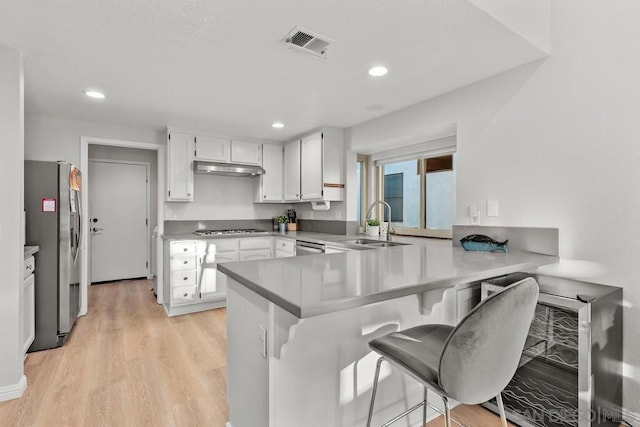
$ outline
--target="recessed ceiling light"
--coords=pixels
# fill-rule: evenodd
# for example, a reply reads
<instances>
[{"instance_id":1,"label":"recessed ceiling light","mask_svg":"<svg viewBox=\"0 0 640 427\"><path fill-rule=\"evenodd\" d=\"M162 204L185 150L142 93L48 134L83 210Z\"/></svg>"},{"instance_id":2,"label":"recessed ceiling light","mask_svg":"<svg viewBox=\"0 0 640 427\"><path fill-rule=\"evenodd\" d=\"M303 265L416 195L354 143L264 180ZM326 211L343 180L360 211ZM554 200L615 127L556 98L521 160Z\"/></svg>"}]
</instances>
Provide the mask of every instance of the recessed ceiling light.
<instances>
[{"instance_id":1,"label":"recessed ceiling light","mask_svg":"<svg viewBox=\"0 0 640 427\"><path fill-rule=\"evenodd\" d=\"M368 69L367 72L370 76L376 77L380 77L385 75L388 73L388 69L386 67L382 66L375 66Z\"/></svg>"},{"instance_id":2,"label":"recessed ceiling light","mask_svg":"<svg viewBox=\"0 0 640 427\"><path fill-rule=\"evenodd\" d=\"M87 90L83 92L89 97L96 99L104 99L105 97L105 95L101 92L93 90Z\"/></svg>"},{"instance_id":3,"label":"recessed ceiling light","mask_svg":"<svg viewBox=\"0 0 640 427\"><path fill-rule=\"evenodd\" d=\"M280 122L274 122L272 125L273 128L275 128L279 129L284 127L284 124Z\"/></svg>"}]
</instances>

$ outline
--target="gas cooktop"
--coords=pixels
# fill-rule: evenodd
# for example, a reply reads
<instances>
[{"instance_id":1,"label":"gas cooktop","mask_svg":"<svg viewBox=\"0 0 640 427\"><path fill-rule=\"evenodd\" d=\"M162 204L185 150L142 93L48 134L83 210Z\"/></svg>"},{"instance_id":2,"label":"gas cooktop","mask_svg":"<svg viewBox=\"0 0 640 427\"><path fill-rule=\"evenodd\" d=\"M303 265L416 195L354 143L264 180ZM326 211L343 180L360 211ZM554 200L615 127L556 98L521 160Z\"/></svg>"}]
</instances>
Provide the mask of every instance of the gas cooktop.
<instances>
[{"instance_id":1,"label":"gas cooktop","mask_svg":"<svg viewBox=\"0 0 640 427\"><path fill-rule=\"evenodd\" d=\"M229 229L227 230L199 230L193 233L200 236L208 236L229 235L252 234L268 234L268 231L263 230L259 229Z\"/></svg>"}]
</instances>

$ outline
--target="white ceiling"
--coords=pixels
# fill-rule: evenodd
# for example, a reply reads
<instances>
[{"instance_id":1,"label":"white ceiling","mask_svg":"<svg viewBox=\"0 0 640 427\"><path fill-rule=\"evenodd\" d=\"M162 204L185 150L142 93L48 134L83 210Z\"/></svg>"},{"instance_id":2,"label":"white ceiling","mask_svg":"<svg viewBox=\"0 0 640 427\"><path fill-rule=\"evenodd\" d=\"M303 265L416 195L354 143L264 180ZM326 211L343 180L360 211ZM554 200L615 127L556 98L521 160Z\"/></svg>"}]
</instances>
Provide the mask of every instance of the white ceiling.
<instances>
[{"instance_id":1,"label":"white ceiling","mask_svg":"<svg viewBox=\"0 0 640 427\"><path fill-rule=\"evenodd\" d=\"M328 0L318 1L294 0L0 0L0 43L24 52L25 68L25 107L27 112L77 119L153 128L173 126L239 136L283 140L322 125L346 128L416 103L544 56L545 52L468 0ZM281 40L297 24L338 41L330 47L326 61L289 50ZM381 62L390 68L389 75L375 80L365 74L368 67ZM81 92L90 87L106 92L106 101L89 100ZM277 119L285 123L285 129L275 130L269 125ZM375 104L385 105L383 111L369 112L366 107Z\"/></svg>"}]
</instances>

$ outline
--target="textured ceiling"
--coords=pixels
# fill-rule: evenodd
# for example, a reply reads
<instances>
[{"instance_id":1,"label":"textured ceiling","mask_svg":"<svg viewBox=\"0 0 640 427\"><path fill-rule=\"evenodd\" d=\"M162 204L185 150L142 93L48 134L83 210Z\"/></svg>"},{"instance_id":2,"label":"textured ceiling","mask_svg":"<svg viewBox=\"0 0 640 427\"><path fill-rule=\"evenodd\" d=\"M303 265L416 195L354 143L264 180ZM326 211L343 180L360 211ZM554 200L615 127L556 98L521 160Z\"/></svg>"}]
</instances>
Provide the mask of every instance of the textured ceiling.
<instances>
[{"instance_id":1,"label":"textured ceiling","mask_svg":"<svg viewBox=\"0 0 640 427\"><path fill-rule=\"evenodd\" d=\"M282 0L260 1L217 0L199 1L175 0L0 0L0 43L22 51L25 59L25 92L27 112L78 119L160 129L166 125L240 136L283 140L321 125L347 127L416 103L544 56L544 52L518 33L467 0L332 0L320 1ZM281 39L297 24L338 41L330 47L326 61L292 51L282 44ZM391 70L386 77L375 80L366 75L366 68L375 63L385 63ZM81 92L88 87L103 90L108 98L103 101L88 100ZM278 119L287 125L283 130L274 130L269 125ZM369 111L366 107L377 103L384 106L381 111Z\"/></svg>"}]
</instances>

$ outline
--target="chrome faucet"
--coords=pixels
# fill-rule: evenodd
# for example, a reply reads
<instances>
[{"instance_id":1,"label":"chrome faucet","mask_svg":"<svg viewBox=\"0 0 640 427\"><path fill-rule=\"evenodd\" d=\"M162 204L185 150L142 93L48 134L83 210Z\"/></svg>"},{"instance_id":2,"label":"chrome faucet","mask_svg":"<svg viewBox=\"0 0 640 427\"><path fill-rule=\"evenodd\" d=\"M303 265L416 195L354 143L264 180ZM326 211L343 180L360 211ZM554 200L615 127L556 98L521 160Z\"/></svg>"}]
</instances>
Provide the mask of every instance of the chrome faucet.
<instances>
[{"instance_id":1,"label":"chrome faucet","mask_svg":"<svg viewBox=\"0 0 640 427\"><path fill-rule=\"evenodd\" d=\"M387 241L391 241L391 235L392 229L390 225L391 221L391 209L390 205L386 202L385 201L377 200L372 203L369 208L366 217L367 221L371 218L373 209L376 205L381 204L382 204L387 208L388 212L389 226L386 235L386 239ZM384 220L384 214L383 216L383 222Z\"/></svg>"}]
</instances>

